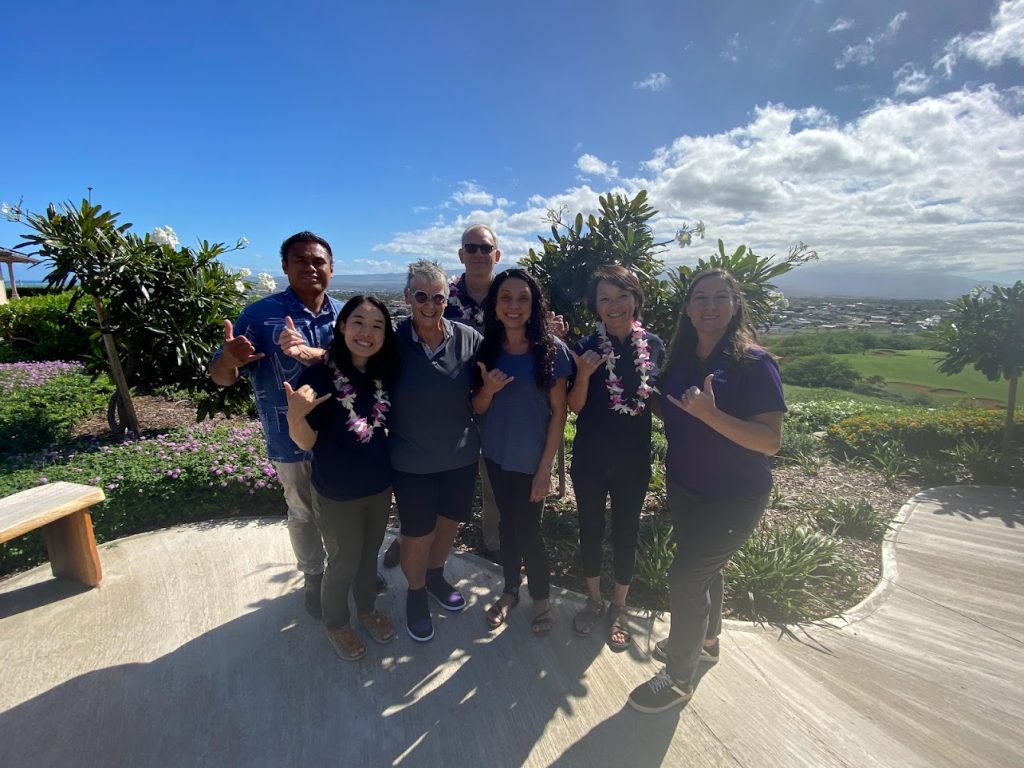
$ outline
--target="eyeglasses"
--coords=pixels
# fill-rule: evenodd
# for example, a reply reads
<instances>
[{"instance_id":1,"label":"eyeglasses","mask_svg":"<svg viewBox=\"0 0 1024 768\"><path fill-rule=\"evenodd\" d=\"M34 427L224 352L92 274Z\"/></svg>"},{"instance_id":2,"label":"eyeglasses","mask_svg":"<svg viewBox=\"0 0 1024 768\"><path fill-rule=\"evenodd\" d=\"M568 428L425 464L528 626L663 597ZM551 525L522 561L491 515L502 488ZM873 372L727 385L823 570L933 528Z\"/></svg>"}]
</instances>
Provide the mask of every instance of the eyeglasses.
<instances>
[{"instance_id":1,"label":"eyeglasses","mask_svg":"<svg viewBox=\"0 0 1024 768\"><path fill-rule=\"evenodd\" d=\"M421 290L418 290L413 293L413 297L418 304L425 304L429 301L432 301L434 305L441 306L447 302L447 296L442 293L433 294L432 296Z\"/></svg>"},{"instance_id":2,"label":"eyeglasses","mask_svg":"<svg viewBox=\"0 0 1024 768\"><path fill-rule=\"evenodd\" d=\"M481 254L488 255L494 250L495 246L488 244L464 243L461 247L469 254L475 254L479 248Z\"/></svg>"}]
</instances>

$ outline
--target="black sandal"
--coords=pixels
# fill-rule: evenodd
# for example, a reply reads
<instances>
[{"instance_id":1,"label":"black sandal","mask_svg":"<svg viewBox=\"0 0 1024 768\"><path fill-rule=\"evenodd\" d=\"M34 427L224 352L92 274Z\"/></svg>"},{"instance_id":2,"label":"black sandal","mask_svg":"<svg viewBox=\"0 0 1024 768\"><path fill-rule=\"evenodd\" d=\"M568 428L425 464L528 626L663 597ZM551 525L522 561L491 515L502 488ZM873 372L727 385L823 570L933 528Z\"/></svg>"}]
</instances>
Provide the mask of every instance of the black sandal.
<instances>
[{"instance_id":1,"label":"black sandal","mask_svg":"<svg viewBox=\"0 0 1024 768\"><path fill-rule=\"evenodd\" d=\"M627 620L628 619L625 607L612 605L609 609L609 616L610 622L607 642L610 649L617 652L623 651L629 648L632 643L632 636L629 630ZM626 639L617 643L614 638L616 635L621 635Z\"/></svg>"},{"instance_id":2,"label":"black sandal","mask_svg":"<svg viewBox=\"0 0 1024 768\"><path fill-rule=\"evenodd\" d=\"M534 615L531 624L531 631L535 637L544 637L551 631L553 624L550 607Z\"/></svg>"},{"instance_id":3,"label":"black sandal","mask_svg":"<svg viewBox=\"0 0 1024 768\"><path fill-rule=\"evenodd\" d=\"M519 604L519 596L517 592L515 593L503 593L495 603L486 609L486 617L487 623L490 629L496 629L505 624L511 611Z\"/></svg>"}]
</instances>

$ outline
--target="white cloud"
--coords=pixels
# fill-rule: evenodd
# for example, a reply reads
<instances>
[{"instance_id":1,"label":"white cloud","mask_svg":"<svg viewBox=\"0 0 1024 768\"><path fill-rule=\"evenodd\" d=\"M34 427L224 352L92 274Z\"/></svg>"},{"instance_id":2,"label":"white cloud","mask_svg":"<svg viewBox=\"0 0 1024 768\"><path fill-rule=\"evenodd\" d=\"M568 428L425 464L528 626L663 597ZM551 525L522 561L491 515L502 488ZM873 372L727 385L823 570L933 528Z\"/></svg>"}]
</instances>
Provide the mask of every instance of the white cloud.
<instances>
[{"instance_id":1,"label":"white cloud","mask_svg":"<svg viewBox=\"0 0 1024 768\"><path fill-rule=\"evenodd\" d=\"M576 166L584 175L591 176L601 176L607 179L617 178L619 172L615 164L609 165L599 158L590 154L583 154L577 159Z\"/></svg>"},{"instance_id":2,"label":"white cloud","mask_svg":"<svg viewBox=\"0 0 1024 768\"><path fill-rule=\"evenodd\" d=\"M597 195L616 190L630 195L647 188L653 206L661 212L651 222L660 238L668 239L682 223L705 220L711 240L721 237L730 247L745 242L760 253L780 253L800 239L820 251L824 260L870 268L926 268L932 270L1019 271L1019 245L1024 232L1024 89L999 90L986 86L907 102L889 101L877 104L850 122L841 122L820 108L797 109L771 104L758 108L747 123L714 135L681 135L671 144L654 150L636 178L607 180L596 189L585 183L553 194L532 193L523 208L500 207L446 215L422 230L398 233L373 250L410 258L431 257L456 270L460 232L470 223L486 222L497 230L504 262L515 262L547 232L546 211L564 206L570 215L597 212ZM692 249L670 252L668 262L693 261Z\"/></svg>"},{"instance_id":3,"label":"white cloud","mask_svg":"<svg viewBox=\"0 0 1024 768\"><path fill-rule=\"evenodd\" d=\"M896 82L895 95L899 96L903 95L916 96L920 95L927 91L932 85L932 78L919 69L912 63L906 63L894 73L893 77Z\"/></svg>"},{"instance_id":4,"label":"white cloud","mask_svg":"<svg viewBox=\"0 0 1024 768\"><path fill-rule=\"evenodd\" d=\"M490 206L494 204L494 197L476 185L473 181L463 181L458 183L461 188L453 194L451 199L456 203L460 205L471 206Z\"/></svg>"},{"instance_id":5,"label":"white cloud","mask_svg":"<svg viewBox=\"0 0 1024 768\"><path fill-rule=\"evenodd\" d=\"M875 57L875 49L877 45L893 40L908 17L908 13L904 11L895 15L887 24L885 29L873 36L869 36L861 43L847 46L840 55L835 64L835 69L842 69L849 65L854 64L864 66L874 61Z\"/></svg>"},{"instance_id":6,"label":"white cloud","mask_svg":"<svg viewBox=\"0 0 1024 768\"><path fill-rule=\"evenodd\" d=\"M741 50L739 32L732 34L728 40L725 48L719 55L721 59L735 63L739 58L739 54Z\"/></svg>"},{"instance_id":7,"label":"white cloud","mask_svg":"<svg viewBox=\"0 0 1024 768\"><path fill-rule=\"evenodd\" d=\"M1013 58L1020 64L1024 64L1024 0L1003 0L992 17L989 29L964 36L960 35L950 40L946 47L947 54L959 54L982 63L986 67L993 67Z\"/></svg>"},{"instance_id":8,"label":"white cloud","mask_svg":"<svg viewBox=\"0 0 1024 768\"><path fill-rule=\"evenodd\" d=\"M638 90L646 89L654 92L660 92L671 84L671 79L663 72L654 72L649 74L647 78L641 81L634 81L632 88Z\"/></svg>"},{"instance_id":9,"label":"white cloud","mask_svg":"<svg viewBox=\"0 0 1024 768\"><path fill-rule=\"evenodd\" d=\"M852 28L855 22L851 19L843 17L837 17L836 19L826 32L830 33L834 33L846 30Z\"/></svg>"}]
</instances>

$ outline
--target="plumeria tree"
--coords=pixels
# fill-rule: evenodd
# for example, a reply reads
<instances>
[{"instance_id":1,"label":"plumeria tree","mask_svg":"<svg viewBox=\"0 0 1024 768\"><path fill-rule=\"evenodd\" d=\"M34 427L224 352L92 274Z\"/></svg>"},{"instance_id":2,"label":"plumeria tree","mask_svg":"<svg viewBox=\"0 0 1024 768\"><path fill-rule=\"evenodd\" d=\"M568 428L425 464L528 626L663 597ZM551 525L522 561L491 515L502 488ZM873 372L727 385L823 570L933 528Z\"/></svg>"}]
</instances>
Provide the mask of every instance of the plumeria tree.
<instances>
[{"instance_id":1,"label":"plumeria tree","mask_svg":"<svg viewBox=\"0 0 1024 768\"><path fill-rule=\"evenodd\" d=\"M1013 438L1014 417L1019 380L1024 369L1024 281L1018 281L1008 288L994 285L990 288L978 290L960 297L953 305L953 312L946 322L929 333L944 354L937 364L940 371L947 374L957 374L969 365L993 382L1005 377L1009 385L1002 449L1004 458L1009 460Z\"/></svg>"},{"instance_id":2,"label":"plumeria tree","mask_svg":"<svg viewBox=\"0 0 1024 768\"><path fill-rule=\"evenodd\" d=\"M118 223L119 213L108 212L84 199L79 207L72 204L50 205L44 215L17 209L6 216L25 224L29 230L17 247L30 249L51 267L45 279L50 288L75 291L72 303L84 297L93 302L97 313L96 335L106 343L106 355L96 354L86 363L95 374L105 370L139 391L149 392L164 386L185 391L198 400L198 418L241 405L239 388L218 388L209 381L206 371L208 361L223 337L223 318L236 316L244 304L247 287L239 274L228 269L217 259L224 254L244 247L247 243L243 237L233 247L201 240L197 248L182 247L171 227L160 227L141 237L130 231L132 225ZM122 385L110 412L112 425L138 429L130 398Z\"/></svg>"}]
</instances>

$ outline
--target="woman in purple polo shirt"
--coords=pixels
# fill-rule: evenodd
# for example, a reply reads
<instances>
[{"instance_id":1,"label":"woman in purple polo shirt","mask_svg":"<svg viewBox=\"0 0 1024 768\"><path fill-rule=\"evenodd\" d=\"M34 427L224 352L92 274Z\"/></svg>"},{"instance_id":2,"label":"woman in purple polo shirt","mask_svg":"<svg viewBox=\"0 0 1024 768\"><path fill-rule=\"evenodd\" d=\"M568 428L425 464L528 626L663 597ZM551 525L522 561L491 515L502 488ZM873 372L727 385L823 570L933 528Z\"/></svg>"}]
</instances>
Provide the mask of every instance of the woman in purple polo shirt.
<instances>
[{"instance_id":1,"label":"woman in purple polo shirt","mask_svg":"<svg viewBox=\"0 0 1024 768\"><path fill-rule=\"evenodd\" d=\"M692 682L699 663L717 662L723 585L722 568L754 531L768 503L772 479L769 459L780 447L785 406L779 369L770 355L758 345L741 289L731 274L718 268L697 274L690 285L671 346L661 386L666 399L662 408L667 440L666 483L677 551L669 573L671 628L667 641L656 645L654 656L666 662L666 668L630 694L629 703L641 712L658 713L680 704L692 697Z\"/></svg>"}]
</instances>

